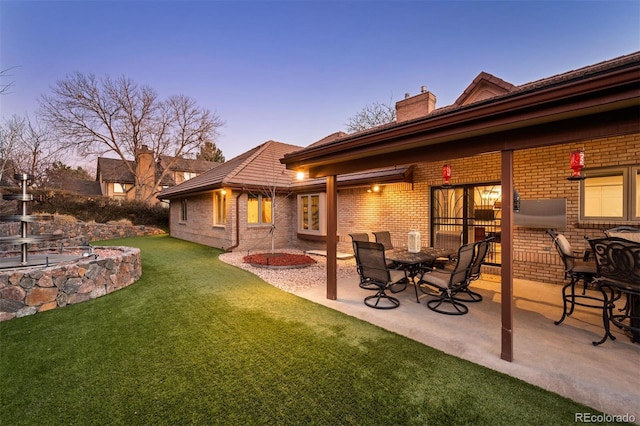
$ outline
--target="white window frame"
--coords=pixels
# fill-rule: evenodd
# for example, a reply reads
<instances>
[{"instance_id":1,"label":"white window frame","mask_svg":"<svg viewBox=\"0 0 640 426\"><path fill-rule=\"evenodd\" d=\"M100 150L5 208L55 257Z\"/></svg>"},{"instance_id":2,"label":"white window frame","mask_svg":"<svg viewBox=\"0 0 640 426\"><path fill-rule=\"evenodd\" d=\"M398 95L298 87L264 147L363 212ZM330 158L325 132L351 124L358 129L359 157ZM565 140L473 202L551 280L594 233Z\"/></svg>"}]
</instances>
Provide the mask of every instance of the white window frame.
<instances>
[{"instance_id":1,"label":"white window frame","mask_svg":"<svg viewBox=\"0 0 640 426\"><path fill-rule=\"evenodd\" d=\"M225 226L227 221L226 214L226 192L223 190L218 190L213 192L213 226Z\"/></svg>"},{"instance_id":2,"label":"white window frame","mask_svg":"<svg viewBox=\"0 0 640 426\"><path fill-rule=\"evenodd\" d=\"M248 225L252 226L256 226L273 225L274 217L274 201L272 197L267 195L261 194L253 194L249 193L251 194L247 194L247 221ZM255 197L258 201L258 218L257 222L249 222L249 200ZM270 222L262 222L263 212L263 205L265 199L271 200L271 213L270 211L271 218Z\"/></svg>"},{"instance_id":3,"label":"white window frame","mask_svg":"<svg viewBox=\"0 0 640 426\"><path fill-rule=\"evenodd\" d=\"M124 195L127 191L126 186L127 185L122 183L116 182L114 182L113 185L113 190L114 194L120 194Z\"/></svg>"},{"instance_id":4,"label":"white window frame","mask_svg":"<svg viewBox=\"0 0 640 426\"><path fill-rule=\"evenodd\" d=\"M195 172L184 171L183 173L183 177L184 181L190 180L191 179L197 176L198 174Z\"/></svg>"},{"instance_id":5,"label":"white window frame","mask_svg":"<svg viewBox=\"0 0 640 426\"><path fill-rule=\"evenodd\" d=\"M640 166L635 165L631 166L622 166L593 169L585 171L586 178L580 184L580 221L593 222L626 222L638 220L640 215L638 207L640 195L638 193L639 190L637 182ZM608 176L622 176L622 182L623 186L622 193L623 198L622 205L622 215L614 217L610 216L585 216L586 190L586 183L589 178L606 177Z\"/></svg>"},{"instance_id":6,"label":"white window frame","mask_svg":"<svg viewBox=\"0 0 640 426\"><path fill-rule=\"evenodd\" d=\"M309 193L307 194L297 194L297 232L300 234L315 235L326 236L326 193ZM306 200L306 206L309 210L311 206L310 203L312 197L318 197L319 229L315 230L309 229L310 226L304 227L304 205L303 200ZM311 220L311 214L309 214L307 219Z\"/></svg>"}]
</instances>

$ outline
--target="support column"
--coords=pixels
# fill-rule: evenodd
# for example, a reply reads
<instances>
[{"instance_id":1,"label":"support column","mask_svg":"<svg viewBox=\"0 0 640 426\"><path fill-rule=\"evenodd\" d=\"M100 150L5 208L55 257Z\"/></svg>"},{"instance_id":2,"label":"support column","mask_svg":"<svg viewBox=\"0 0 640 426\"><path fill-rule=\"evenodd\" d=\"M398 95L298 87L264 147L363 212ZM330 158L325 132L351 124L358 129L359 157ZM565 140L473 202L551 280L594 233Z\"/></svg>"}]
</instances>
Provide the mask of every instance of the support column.
<instances>
[{"instance_id":1,"label":"support column","mask_svg":"<svg viewBox=\"0 0 640 426\"><path fill-rule=\"evenodd\" d=\"M501 359L511 362L513 359L513 308L514 304L513 299L513 207L514 195L513 172L513 150L502 151L501 162L502 208L501 231L502 259L501 257L501 325Z\"/></svg>"},{"instance_id":2,"label":"support column","mask_svg":"<svg viewBox=\"0 0 640 426\"><path fill-rule=\"evenodd\" d=\"M326 192L327 224L327 256L326 260L327 286L327 299L333 300L337 300L337 200L336 175L326 176Z\"/></svg>"}]
</instances>

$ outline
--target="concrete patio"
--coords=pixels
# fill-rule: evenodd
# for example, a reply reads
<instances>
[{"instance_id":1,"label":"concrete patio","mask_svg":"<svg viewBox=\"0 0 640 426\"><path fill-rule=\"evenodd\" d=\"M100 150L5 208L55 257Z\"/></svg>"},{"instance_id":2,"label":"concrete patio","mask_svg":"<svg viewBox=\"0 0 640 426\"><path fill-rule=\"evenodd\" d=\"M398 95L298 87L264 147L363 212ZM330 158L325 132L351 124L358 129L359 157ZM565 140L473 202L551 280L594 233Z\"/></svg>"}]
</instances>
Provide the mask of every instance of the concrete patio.
<instances>
[{"instance_id":1,"label":"concrete patio","mask_svg":"<svg viewBox=\"0 0 640 426\"><path fill-rule=\"evenodd\" d=\"M483 295L484 299L481 303L468 303L469 314L461 316L442 315L429 310L424 303L416 303L414 290L411 286L396 295L401 301L400 307L392 310L379 310L366 307L362 301L370 292L358 287L358 277L354 272L354 276L338 280L337 300L327 300L325 283L295 293L299 296L363 320L456 356L523 380L611 415L633 415L636 423L640 421L640 344L635 344L616 327L612 328L616 341L608 340L600 346L593 346L591 342L600 340L604 334L601 311L580 307L560 325L553 324L562 314L560 286L522 280L514 280L515 307L513 332L514 340L514 362L503 361L500 357L501 346L500 277L487 275L472 284L472 288Z\"/></svg>"}]
</instances>

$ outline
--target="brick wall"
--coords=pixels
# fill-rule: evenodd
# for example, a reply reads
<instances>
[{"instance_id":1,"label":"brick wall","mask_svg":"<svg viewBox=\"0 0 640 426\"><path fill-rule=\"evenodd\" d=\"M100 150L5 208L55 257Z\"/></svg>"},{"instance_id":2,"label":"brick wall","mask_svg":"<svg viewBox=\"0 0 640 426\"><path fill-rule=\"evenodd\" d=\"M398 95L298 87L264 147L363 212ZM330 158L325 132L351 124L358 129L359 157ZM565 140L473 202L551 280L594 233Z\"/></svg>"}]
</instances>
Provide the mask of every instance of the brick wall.
<instances>
[{"instance_id":1,"label":"brick wall","mask_svg":"<svg viewBox=\"0 0 640 426\"><path fill-rule=\"evenodd\" d=\"M227 198L226 209L227 222L225 226L213 225L213 197L211 193L196 195L188 198L188 212L187 221L181 221L181 204L180 200L171 201L170 224L170 233L174 237L220 248L224 250L230 249L250 252L270 250L272 242L272 227L268 225L256 225L248 224L247 213L247 204L248 194L241 192L227 190ZM275 248L291 247L299 244L296 238L295 225L295 210L296 202L295 195L276 196L274 242ZM236 214L239 219L239 242L235 230L236 226Z\"/></svg>"},{"instance_id":2,"label":"brick wall","mask_svg":"<svg viewBox=\"0 0 640 426\"><path fill-rule=\"evenodd\" d=\"M586 247L584 237L602 236L601 229L616 226L622 223L579 223L579 183L565 179L570 175L569 152L577 148L585 148L587 169L640 163L640 135L629 135L519 151L514 152L514 183L523 200L567 198L567 228L562 230L576 250ZM343 189L338 192L338 251L351 252L352 248L349 233L368 232L373 240L373 231L386 230L391 232L394 245L401 246L406 243L408 231L420 230L424 246L430 242L430 187L443 184L441 174L443 162L415 164L414 184L405 183L384 185L380 193L367 192L367 188ZM236 250L253 251L269 249L271 244L268 226L251 226L247 224L247 194L228 194L227 211L228 224L224 227L212 227L212 195L207 194L189 198L189 223L180 223L180 202L171 202L171 234L177 237L225 249L239 244ZM553 283L563 283L562 264L545 230L516 227L514 231L514 275L518 278ZM501 158L499 152L446 161L452 166L452 185L499 182L501 178ZM296 239L296 196L290 195L281 199L276 216L276 248L325 248L323 243ZM240 220L240 241L235 240L236 199L239 195L237 209ZM488 273L500 274L499 268L485 268ZM625 222L639 227L640 223Z\"/></svg>"}]
</instances>

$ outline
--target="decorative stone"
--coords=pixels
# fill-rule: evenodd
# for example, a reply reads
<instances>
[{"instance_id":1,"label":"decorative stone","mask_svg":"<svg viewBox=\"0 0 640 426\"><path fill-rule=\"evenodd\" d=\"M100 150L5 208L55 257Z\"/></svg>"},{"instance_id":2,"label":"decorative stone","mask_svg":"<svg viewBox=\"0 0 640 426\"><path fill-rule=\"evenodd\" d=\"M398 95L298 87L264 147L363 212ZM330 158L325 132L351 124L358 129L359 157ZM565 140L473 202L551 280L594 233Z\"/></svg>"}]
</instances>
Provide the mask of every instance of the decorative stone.
<instances>
[{"instance_id":1,"label":"decorative stone","mask_svg":"<svg viewBox=\"0 0 640 426\"><path fill-rule=\"evenodd\" d=\"M48 302L55 301L56 297L58 294L58 289L54 287L48 288L41 288L37 287L30 291L25 300L27 306L38 306Z\"/></svg>"},{"instance_id":2,"label":"decorative stone","mask_svg":"<svg viewBox=\"0 0 640 426\"><path fill-rule=\"evenodd\" d=\"M32 315L38 312L38 308L35 306L29 306L23 308L16 312L16 318L24 317L25 316Z\"/></svg>"},{"instance_id":3,"label":"decorative stone","mask_svg":"<svg viewBox=\"0 0 640 426\"><path fill-rule=\"evenodd\" d=\"M56 301L52 301L44 304L40 306L38 312L42 312L50 310L57 308L57 303Z\"/></svg>"},{"instance_id":4,"label":"decorative stone","mask_svg":"<svg viewBox=\"0 0 640 426\"><path fill-rule=\"evenodd\" d=\"M26 291L22 288L17 286L13 286L2 289L0 292L0 297L1 299L17 301L23 301L26 295Z\"/></svg>"},{"instance_id":5,"label":"decorative stone","mask_svg":"<svg viewBox=\"0 0 640 426\"><path fill-rule=\"evenodd\" d=\"M0 299L0 312L13 313L17 312L19 310L24 307L24 303L20 301L11 300L5 299Z\"/></svg>"},{"instance_id":6,"label":"decorative stone","mask_svg":"<svg viewBox=\"0 0 640 426\"><path fill-rule=\"evenodd\" d=\"M72 294L78 292L78 290L82 285L82 280L79 278L69 278L66 282L62 289L64 292L68 294Z\"/></svg>"}]
</instances>

